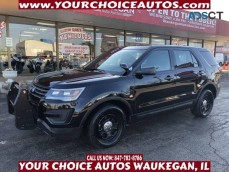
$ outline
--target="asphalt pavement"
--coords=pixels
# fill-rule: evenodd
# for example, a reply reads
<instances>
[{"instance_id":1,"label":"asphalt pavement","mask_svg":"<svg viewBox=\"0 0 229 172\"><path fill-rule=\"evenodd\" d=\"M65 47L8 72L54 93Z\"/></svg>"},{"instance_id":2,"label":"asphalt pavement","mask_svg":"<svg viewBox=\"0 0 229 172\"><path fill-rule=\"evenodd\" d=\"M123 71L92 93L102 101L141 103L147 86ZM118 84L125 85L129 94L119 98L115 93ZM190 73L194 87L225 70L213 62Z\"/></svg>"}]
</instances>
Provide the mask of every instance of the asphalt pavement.
<instances>
[{"instance_id":1,"label":"asphalt pavement","mask_svg":"<svg viewBox=\"0 0 229 172\"><path fill-rule=\"evenodd\" d=\"M0 94L0 172L5 172L18 171L18 160L85 160L85 155L91 153L99 154L100 153L140 153L144 154L144 160L211 160L211 167L213 172L229 172L229 74L224 74L221 83L221 91L219 97L215 100L215 104L212 113L208 118L204 119L195 118L188 109L176 112L170 112L156 115L136 123L131 124L126 130L125 134L119 144L111 148L105 149L98 149L91 147L86 138L71 140L59 140L48 136L41 131L37 129L30 131L22 131L15 128L14 121L14 116L7 114L6 98L4 94Z\"/></svg>"}]
</instances>

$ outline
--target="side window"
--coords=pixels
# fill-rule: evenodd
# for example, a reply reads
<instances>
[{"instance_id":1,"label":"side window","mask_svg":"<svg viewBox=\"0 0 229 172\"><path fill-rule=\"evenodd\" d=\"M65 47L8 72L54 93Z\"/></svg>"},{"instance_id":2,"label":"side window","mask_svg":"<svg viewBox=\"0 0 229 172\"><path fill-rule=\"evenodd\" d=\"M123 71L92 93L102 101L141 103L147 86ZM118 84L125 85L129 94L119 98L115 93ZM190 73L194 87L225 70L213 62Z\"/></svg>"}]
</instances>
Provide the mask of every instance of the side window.
<instances>
[{"instance_id":1,"label":"side window","mask_svg":"<svg viewBox=\"0 0 229 172\"><path fill-rule=\"evenodd\" d=\"M208 51L200 51L200 52L205 60L205 62L206 60L208 64L212 66L218 65L218 62L217 64L216 60L212 54Z\"/></svg>"},{"instance_id":2,"label":"side window","mask_svg":"<svg viewBox=\"0 0 229 172\"><path fill-rule=\"evenodd\" d=\"M175 68L183 68L194 67L198 67L199 65L196 59L193 54L189 51L185 50L174 50L175 60L176 58L176 64Z\"/></svg>"},{"instance_id":3,"label":"side window","mask_svg":"<svg viewBox=\"0 0 229 172\"><path fill-rule=\"evenodd\" d=\"M157 71L164 71L169 70L171 69L171 65L170 58L168 50L154 50L156 51L152 51L144 61L141 66L141 69L153 68L153 66L156 70Z\"/></svg>"}]
</instances>

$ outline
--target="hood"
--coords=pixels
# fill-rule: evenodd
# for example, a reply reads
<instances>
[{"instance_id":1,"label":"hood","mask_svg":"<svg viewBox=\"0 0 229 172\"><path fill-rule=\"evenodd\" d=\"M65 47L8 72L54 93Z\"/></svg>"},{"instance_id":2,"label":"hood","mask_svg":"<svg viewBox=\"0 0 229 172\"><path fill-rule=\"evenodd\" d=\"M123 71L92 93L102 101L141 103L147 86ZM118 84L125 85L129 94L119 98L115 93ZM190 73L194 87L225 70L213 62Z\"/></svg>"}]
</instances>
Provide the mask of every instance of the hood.
<instances>
[{"instance_id":1,"label":"hood","mask_svg":"<svg viewBox=\"0 0 229 172\"><path fill-rule=\"evenodd\" d=\"M41 86L45 87L49 87L58 83L62 83L63 82L67 83L84 81L92 79L96 79L96 78L100 79L109 77L113 76L111 74L100 72L95 71L77 70L68 70L64 71L59 71L51 72L44 74L42 74L38 76L34 79L34 83Z\"/></svg>"}]
</instances>

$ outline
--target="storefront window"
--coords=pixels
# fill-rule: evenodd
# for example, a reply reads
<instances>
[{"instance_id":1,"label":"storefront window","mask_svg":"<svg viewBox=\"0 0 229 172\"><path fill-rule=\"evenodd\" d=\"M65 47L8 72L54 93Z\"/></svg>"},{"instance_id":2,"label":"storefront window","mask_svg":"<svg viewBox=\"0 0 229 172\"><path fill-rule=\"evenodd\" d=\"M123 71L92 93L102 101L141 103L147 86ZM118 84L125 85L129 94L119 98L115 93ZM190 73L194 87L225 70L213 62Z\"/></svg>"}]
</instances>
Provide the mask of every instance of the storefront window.
<instances>
[{"instance_id":1,"label":"storefront window","mask_svg":"<svg viewBox=\"0 0 229 172\"><path fill-rule=\"evenodd\" d=\"M3 62L7 61L7 50L5 46L6 30L5 18L4 16L0 16L0 71L4 70L3 69Z\"/></svg>"},{"instance_id":2,"label":"storefront window","mask_svg":"<svg viewBox=\"0 0 229 172\"><path fill-rule=\"evenodd\" d=\"M69 63L70 68L74 68L83 66L84 65L94 57L94 28L92 27L73 24L70 24L62 23L60 24L59 25L59 44L60 60L66 62L64 61L68 61Z\"/></svg>"},{"instance_id":3,"label":"storefront window","mask_svg":"<svg viewBox=\"0 0 229 172\"><path fill-rule=\"evenodd\" d=\"M109 29L103 28L96 28L96 56L113 48L120 47L120 46L124 46L124 31L120 30Z\"/></svg>"},{"instance_id":4,"label":"storefront window","mask_svg":"<svg viewBox=\"0 0 229 172\"><path fill-rule=\"evenodd\" d=\"M217 43L217 48L219 46L220 47L224 47L222 46L228 47L228 43L219 41Z\"/></svg>"},{"instance_id":5,"label":"storefront window","mask_svg":"<svg viewBox=\"0 0 229 172\"><path fill-rule=\"evenodd\" d=\"M151 45L170 45L170 37L169 36L157 35L151 35Z\"/></svg>"},{"instance_id":6,"label":"storefront window","mask_svg":"<svg viewBox=\"0 0 229 172\"><path fill-rule=\"evenodd\" d=\"M189 39L189 46L200 48L202 48L202 40L194 39Z\"/></svg>"},{"instance_id":7,"label":"storefront window","mask_svg":"<svg viewBox=\"0 0 229 172\"><path fill-rule=\"evenodd\" d=\"M149 45L149 36L150 38L149 34L138 32L131 32L127 31L126 34L126 46L144 45Z\"/></svg>"},{"instance_id":8,"label":"storefront window","mask_svg":"<svg viewBox=\"0 0 229 172\"><path fill-rule=\"evenodd\" d=\"M217 42L216 51L216 53L224 53L225 48L227 51L227 47L225 43L223 42Z\"/></svg>"},{"instance_id":9,"label":"storefront window","mask_svg":"<svg viewBox=\"0 0 229 172\"><path fill-rule=\"evenodd\" d=\"M55 41L56 43L55 32L55 23L37 20L27 19L15 17L10 17L10 22L9 26L10 30L10 37L11 37L13 41L13 45L11 49L11 54L16 54L19 56L23 56L29 58L33 58L39 55L40 56L44 58L51 56L56 56L56 50L55 45L56 47Z\"/></svg>"},{"instance_id":10,"label":"storefront window","mask_svg":"<svg viewBox=\"0 0 229 172\"><path fill-rule=\"evenodd\" d=\"M229 56L229 43L227 42L223 42L219 41L218 43L217 41L216 52L216 56L220 54L223 54L225 58L225 61L227 61Z\"/></svg>"},{"instance_id":11,"label":"storefront window","mask_svg":"<svg viewBox=\"0 0 229 172\"><path fill-rule=\"evenodd\" d=\"M176 45L187 46L187 38L186 38L172 37L172 45Z\"/></svg>"},{"instance_id":12,"label":"storefront window","mask_svg":"<svg viewBox=\"0 0 229 172\"><path fill-rule=\"evenodd\" d=\"M204 41L204 48L208 49L212 54L214 54L215 48L215 42L213 41Z\"/></svg>"}]
</instances>

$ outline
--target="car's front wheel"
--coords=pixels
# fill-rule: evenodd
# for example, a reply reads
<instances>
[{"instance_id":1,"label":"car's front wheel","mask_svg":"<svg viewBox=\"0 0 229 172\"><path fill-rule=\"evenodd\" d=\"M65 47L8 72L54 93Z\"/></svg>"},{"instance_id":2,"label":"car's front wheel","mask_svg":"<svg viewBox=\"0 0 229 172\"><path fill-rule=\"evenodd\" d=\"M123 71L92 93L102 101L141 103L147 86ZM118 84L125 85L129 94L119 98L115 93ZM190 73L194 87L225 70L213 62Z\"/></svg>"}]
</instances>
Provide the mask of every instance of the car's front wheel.
<instances>
[{"instance_id":1,"label":"car's front wheel","mask_svg":"<svg viewBox=\"0 0 229 172\"><path fill-rule=\"evenodd\" d=\"M100 147L110 147L118 143L122 136L124 132L126 123L124 111L118 107L114 105L106 105L97 111L90 121L88 126L87 133L89 140L93 146Z\"/></svg>"},{"instance_id":2,"label":"car's front wheel","mask_svg":"<svg viewBox=\"0 0 229 172\"><path fill-rule=\"evenodd\" d=\"M196 117L200 117L204 118L208 116L211 112L214 104L214 97L211 91L209 90L204 90L201 94L199 98L196 103L195 103L191 109L191 111Z\"/></svg>"}]
</instances>

